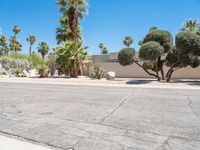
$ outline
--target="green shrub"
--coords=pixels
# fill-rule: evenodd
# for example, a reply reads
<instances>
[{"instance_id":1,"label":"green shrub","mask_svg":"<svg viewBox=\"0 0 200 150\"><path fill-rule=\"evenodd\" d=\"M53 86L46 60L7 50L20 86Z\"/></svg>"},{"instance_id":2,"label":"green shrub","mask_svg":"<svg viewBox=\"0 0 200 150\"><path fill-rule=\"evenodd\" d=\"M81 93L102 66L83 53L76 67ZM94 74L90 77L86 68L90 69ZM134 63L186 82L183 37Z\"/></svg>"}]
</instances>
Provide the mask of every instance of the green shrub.
<instances>
[{"instance_id":1,"label":"green shrub","mask_svg":"<svg viewBox=\"0 0 200 150\"><path fill-rule=\"evenodd\" d=\"M132 65L130 64L134 63L135 51L135 49L131 48L125 48L121 50L118 55L118 59L119 63L123 66Z\"/></svg>"},{"instance_id":2,"label":"green shrub","mask_svg":"<svg viewBox=\"0 0 200 150\"><path fill-rule=\"evenodd\" d=\"M6 75L6 73L4 72L0 72L0 77L2 75Z\"/></svg>"},{"instance_id":3,"label":"green shrub","mask_svg":"<svg viewBox=\"0 0 200 150\"><path fill-rule=\"evenodd\" d=\"M173 38L170 32L163 30L159 30L155 27L156 28L151 28L149 32L145 37L141 44L141 45L151 41L154 41L160 43L160 45L164 48L164 52L166 53L172 50L173 46Z\"/></svg>"},{"instance_id":4,"label":"green shrub","mask_svg":"<svg viewBox=\"0 0 200 150\"><path fill-rule=\"evenodd\" d=\"M22 70L17 68L12 68L11 70L11 74L17 77L26 77L26 76Z\"/></svg>"},{"instance_id":5,"label":"green shrub","mask_svg":"<svg viewBox=\"0 0 200 150\"><path fill-rule=\"evenodd\" d=\"M27 55L18 53L17 55L17 59L24 59L28 60L28 56ZM3 57L8 57L9 58L16 59L16 55L13 53L12 53L8 55L4 55Z\"/></svg>"},{"instance_id":6,"label":"green shrub","mask_svg":"<svg viewBox=\"0 0 200 150\"><path fill-rule=\"evenodd\" d=\"M48 77L49 71L47 66L45 65L38 65L37 68L37 70L40 76L40 78L44 78Z\"/></svg>"},{"instance_id":7,"label":"green shrub","mask_svg":"<svg viewBox=\"0 0 200 150\"><path fill-rule=\"evenodd\" d=\"M104 73L105 71L99 66L94 66L93 69L93 71L90 76L92 79L102 79L104 77Z\"/></svg>"},{"instance_id":8,"label":"green shrub","mask_svg":"<svg viewBox=\"0 0 200 150\"><path fill-rule=\"evenodd\" d=\"M200 36L196 34L188 32L181 32L177 34L176 39L176 47L179 52L180 50L180 53L185 54L196 55L200 56Z\"/></svg>"},{"instance_id":9,"label":"green shrub","mask_svg":"<svg viewBox=\"0 0 200 150\"><path fill-rule=\"evenodd\" d=\"M56 54L52 53L50 54L49 54L47 63L48 65L48 66L51 76L54 76L57 66L56 60L57 60Z\"/></svg>"},{"instance_id":10,"label":"green shrub","mask_svg":"<svg viewBox=\"0 0 200 150\"><path fill-rule=\"evenodd\" d=\"M149 42L148 42L142 45L140 49L139 54L140 59L141 59L145 61L157 61L159 57L161 57L163 54L164 50L163 47L157 42L151 41Z\"/></svg>"},{"instance_id":11,"label":"green shrub","mask_svg":"<svg viewBox=\"0 0 200 150\"><path fill-rule=\"evenodd\" d=\"M33 68L37 67L39 65L44 65L47 63L40 57L42 56L40 56L34 52L30 55L30 58L28 59L30 63Z\"/></svg>"}]
</instances>

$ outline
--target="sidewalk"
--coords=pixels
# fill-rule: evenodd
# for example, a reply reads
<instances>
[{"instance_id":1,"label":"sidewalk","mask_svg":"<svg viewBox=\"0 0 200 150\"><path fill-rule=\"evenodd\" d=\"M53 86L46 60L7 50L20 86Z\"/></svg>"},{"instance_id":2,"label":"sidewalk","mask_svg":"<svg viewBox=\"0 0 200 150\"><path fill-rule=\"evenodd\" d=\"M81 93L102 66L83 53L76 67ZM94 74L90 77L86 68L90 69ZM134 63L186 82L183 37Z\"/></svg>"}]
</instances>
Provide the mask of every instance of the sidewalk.
<instances>
[{"instance_id":1,"label":"sidewalk","mask_svg":"<svg viewBox=\"0 0 200 150\"><path fill-rule=\"evenodd\" d=\"M135 78L115 78L117 79L113 81L109 81L105 79L97 80L93 80L87 77L81 76L83 77L75 78L66 78L62 77L46 78L6 78L8 77L2 78L0 76L0 82L7 83L20 83L49 84L71 85L100 86L108 86L127 87L146 88L154 88L180 89L186 89L199 90L200 88L200 80L177 80L176 82L168 83L163 81L161 82L156 81L155 79Z\"/></svg>"},{"instance_id":2,"label":"sidewalk","mask_svg":"<svg viewBox=\"0 0 200 150\"><path fill-rule=\"evenodd\" d=\"M2 136L0 136L0 149L3 150L53 150L48 148L47 148L40 146L25 142L24 142L14 139Z\"/></svg>"}]
</instances>

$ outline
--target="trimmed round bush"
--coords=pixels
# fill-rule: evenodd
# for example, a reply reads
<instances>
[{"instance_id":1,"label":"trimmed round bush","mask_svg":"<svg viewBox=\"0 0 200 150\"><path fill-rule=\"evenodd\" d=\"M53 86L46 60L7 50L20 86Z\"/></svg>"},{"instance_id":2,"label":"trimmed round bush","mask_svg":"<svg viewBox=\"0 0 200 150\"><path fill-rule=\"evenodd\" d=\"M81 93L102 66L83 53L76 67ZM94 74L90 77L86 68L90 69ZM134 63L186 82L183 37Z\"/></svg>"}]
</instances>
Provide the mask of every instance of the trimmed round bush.
<instances>
[{"instance_id":1,"label":"trimmed round bush","mask_svg":"<svg viewBox=\"0 0 200 150\"><path fill-rule=\"evenodd\" d=\"M200 56L200 36L196 34L188 32L181 32L177 34L176 39L176 46L177 50L181 52L183 54L190 54Z\"/></svg>"},{"instance_id":2,"label":"trimmed round bush","mask_svg":"<svg viewBox=\"0 0 200 150\"><path fill-rule=\"evenodd\" d=\"M147 61L156 61L159 57L163 55L164 50L163 47L157 42L151 41L149 42L148 42L142 45L139 52L139 56L142 60Z\"/></svg>"},{"instance_id":3,"label":"trimmed round bush","mask_svg":"<svg viewBox=\"0 0 200 150\"><path fill-rule=\"evenodd\" d=\"M180 55L177 50L175 46L172 51L167 54L166 59L166 66L171 67L173 65L176 67L180 65L180 64L176 62L179 62L179 59ZM178 65L175 65L176 64Z\"/></svg>"},{"instance_id":4,"label":"trimmed round bush","mask_svg":"<svg viewBox=\"0 0 200 150\"><path fill-rule=\"evenodd\" d=\"M131 48L125 48L123 49L119 52L118 57L119 63L123 66L125 66L130 65L134 63L135 51L135 49Z\"/></svg>"},{"instance_id":5,"label":"trimmed round bush","mask_svg":"<svg viewBox=\"0 0 200 150\"><path fill-rule=\"evenodd\" d=\"M194 57L192 60L191 66L192 68L196 68L200 66L200 58L198 57Z\"/></svg>"},{"instance_id":6,"label":"trimmed round bush","mask_svg":"<svg viewBox=\"0 0 200 150\"><path fill-rule=\"evenodd\" d=\"M144 44L148 42L153 41L160 43L160 45L164 48L164 52L166 53L172 50L173 48L173 38L170 32L164 30L152 29L146 36L142 42L142 44Z\"/></svg>"},{"instance_id":7,"label":"trimmed round bush","mask_svg":"<svg viewBox=\"0 0 200 150\"><path fill-rule=\"evenodd\" d=\"M148 70L155 68L154 67L154 63L151 61L144 61L143 64L143 68L147 69Z\"/></svg>"}]
</instances>

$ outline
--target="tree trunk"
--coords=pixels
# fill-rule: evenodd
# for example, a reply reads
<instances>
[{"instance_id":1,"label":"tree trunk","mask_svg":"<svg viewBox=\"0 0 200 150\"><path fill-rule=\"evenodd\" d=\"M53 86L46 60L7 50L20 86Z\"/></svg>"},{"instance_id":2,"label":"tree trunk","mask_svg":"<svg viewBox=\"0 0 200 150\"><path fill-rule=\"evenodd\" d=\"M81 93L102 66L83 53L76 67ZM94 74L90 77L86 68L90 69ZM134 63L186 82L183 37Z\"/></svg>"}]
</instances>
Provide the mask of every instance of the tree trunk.
<instances>
[{"instance_id":1,"label":"tree trunk","mask_svg":"<svg viewBox=\"0 0 200 150\"><path fill-rule=\"evenodd\" d=\"M17 60L17 50L15 50L15 57Z\"/></svg>"},{"instance_id":2,"label":"tree trunk","mask_svg":"<svg viewBox=\"0 0 200 150\"><path fill-rule=\"evenodd\" d=\"M15 43L16 39L16 32L14 36L14 40L13 43L14 41L13 46L13 50L15 54L15 58L17 59L17 54L16 45L16 41Z\"/></svg>"},{"instance_id":3,"label":"tree trunk","mask_svg":"<svg viewBox=\"0 0 200 150\"><path fill-rule=\"evenodd\" d=\"M158 81L162 80L161 79L159 75L159 71L158 66L159 60L156 65L156 73Z\"/></svg>"},{"instance_id":4,"label":"tree trunk","mask_svg":"<svg viewBox=\"0 0 200 150\"><path fill-rule=\"evenodd\" d=\"M166 75L166 80L168 83L171 79L173 71L174 72L173 68L174 69L172 65L171 67L168 71Z\"/></svg>"},{"instance_id":5,"label":"tree trunk","mask_svg":"<svg viewBox=\"0 0 200 150\"><path fill-rule=\"evenodd\" d=\"M30 58L32 51L32 47L30 45L29 50L29 58Z\"/></svg>"},{"instance_id":6,"label":"tree trunk","mask_svg":"<svg viewBox=\"0 0 200 150\"><path fill-rule=\"evenodd\" d=\"M172 75L174 71L175 70L171 69L168 74L166 82L167 81L168 83L171 79Z\"/></svg>"},{"instance_id":7,"label":"tree trunk","mask_svg":"<svg viewBox=\"0 0 200 150\"><path fill-rule=\"evenodd\" d=\"M177 64L173 66L170 67L172 68L168 70L170 71L168 71L166 76L167 80L168 83L171 79L173 73L178 70L184 67L182 66L177 67L179 68L175 68L173 67L177 65Z\"/></svg>"},{"instance_id":8,"label":"tree trunk","mask_svg":"<svg viewBox=\"0 0 200 150\"><path fill-rule=\"evenodd\" d=\"M78 21L78 15L76 11L76 8L72 7L70 7L69 10L68 15L69 21L69 25L71 32L71 38L70 36L71 40L71 41L76 42L77 36Z\"/></svg>"},{"instance_id":9,"label":"tree trunk","mask_svg":"<svg viewBox=\"0 0 200 150\"><path fill-rule=\"evenodd\" d=\"M164 69L162 67L161 70L162 80L165 80L165 76Z\"/></svg>"},{"instance_id":10,"label":"tree trunk","mask_svg":"<svg viewBox=\"0 0 200 150\"><path fill-rule=\"evenodd\" d=\"M160 77L157 75L150 72L144 68L142 67L144 66L140 65L136 60L135 62L136 64L144 70L147 74L156 78L159 80Z\"/></svg>"}]
</instances>

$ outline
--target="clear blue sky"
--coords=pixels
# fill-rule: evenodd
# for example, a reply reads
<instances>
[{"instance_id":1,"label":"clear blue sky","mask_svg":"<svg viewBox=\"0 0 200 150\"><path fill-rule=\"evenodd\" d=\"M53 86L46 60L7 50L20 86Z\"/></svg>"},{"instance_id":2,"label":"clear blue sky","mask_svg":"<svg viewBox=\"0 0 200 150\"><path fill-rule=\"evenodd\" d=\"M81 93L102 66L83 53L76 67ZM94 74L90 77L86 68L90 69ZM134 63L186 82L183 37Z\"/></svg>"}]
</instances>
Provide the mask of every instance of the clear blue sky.
<instances>
[{"instance_id":1,"label":"clear blue sky","mask_svg":"<svg viewBox=\"0 0 200 150\"><path fill-rule=\"evenodd\" d=\"M174 35L182 26L184 21L189 18L200 18L200 0L125 0L89 0L89 13L82 22L84 37L84 44L90 47L88 51L93 54L98 54L99 52L98 44L103 42L111 52L118 51L123 47L122 41L125 35L129 35L133 37L134 41L134 46L137 50L139 47L137 44L145 35L151 26L156 26L162 29L169 30ZM48 42L51 47L56 47L55 30L59 25L58 20L60 16L55 0L0 0L0 27L4 35L8 37L12 36L12 29L13 25L18 25L22 27L23 31L19 36L20 41L23 43L23 52L28 53L28 45L25 39L29 34L37 36L38 42L44 41ZM36 46L34 46L34 50L36 50Z\"/></svg>"}]
</instances>

